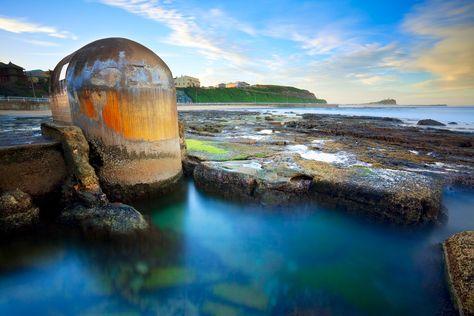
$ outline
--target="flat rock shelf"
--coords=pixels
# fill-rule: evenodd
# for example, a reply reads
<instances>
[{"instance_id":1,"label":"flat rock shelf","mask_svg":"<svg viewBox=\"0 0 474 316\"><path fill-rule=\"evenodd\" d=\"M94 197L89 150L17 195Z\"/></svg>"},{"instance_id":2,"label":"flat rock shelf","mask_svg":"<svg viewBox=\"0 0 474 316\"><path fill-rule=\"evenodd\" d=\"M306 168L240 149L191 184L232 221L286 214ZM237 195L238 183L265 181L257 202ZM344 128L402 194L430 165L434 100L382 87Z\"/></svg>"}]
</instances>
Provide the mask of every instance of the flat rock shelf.
<instances>
[{"instance_id":1,"label":"flat rock shelf","mask_svg":"<svg viewBox=\"0 0 474 316\"><path fill-rule=\"evenodd\" d=\"M375 218L399 224L416 224L441 221L445 216L441 204L441 193L443 185L457 183L472 185L473 164L472 135L464 133L407 127L398 119L333 115L298 115L291 112L276 115L269 112L229 111L208 111L204 112L184 112L180 114L185 126L187 151L183 163L185 173L193 177L198 187L207 192L233 199L239 199L269 205L289 205L305 201L315 201L338 206L350 212L363 213Z\"/></svg>"}]
</instances>

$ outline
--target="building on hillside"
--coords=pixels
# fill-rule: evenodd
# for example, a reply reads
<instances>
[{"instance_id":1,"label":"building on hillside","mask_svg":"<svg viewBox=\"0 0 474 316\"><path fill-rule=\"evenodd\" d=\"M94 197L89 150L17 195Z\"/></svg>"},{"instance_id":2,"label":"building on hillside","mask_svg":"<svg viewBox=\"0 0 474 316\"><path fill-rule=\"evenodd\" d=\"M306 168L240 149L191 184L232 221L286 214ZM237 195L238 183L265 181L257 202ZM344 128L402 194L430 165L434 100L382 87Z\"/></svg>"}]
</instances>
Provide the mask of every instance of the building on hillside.
<instances>
[{"instance_id":1,"label":"building on hillside","mask_svg":"<svg viewBox=\"0 0 474 316\"><path fill-rule=\"evenodd\" d=\"M50 75L51 77L51 72L49 71L44 71L40 69L34 69L36 70L32 70L26 71L26 75L31 82L36 83L47 83L49 80Z\"/></svg>"},{"instance_id":2,"label":"building on hillside","mask_svg":"<svg viewBox=\"0 0 474 316\"><path fill-rule=\"evenodd\" d=\"M238 82L231 83L227 83L225 87L228 88L242 88L250 86L251 85L245 82L237 81Z\"/></svg>"},{"instance_id":3,"label":"building on hillside","mask_svg":"<svg viewBox=\"0 0 474 316\"><path fill-rule=\"evenodd\" d=\"M13 83L20 81L27 81L27 78L24 72L24 68L21 67L10 62L7 64L0 62L0 84Z\"/></svg>"},{"instance_id":4,"label":"building on hillside","mask_svg":"<svg viewBox=\"0 0 474 316\"><path fill-rule=\"evenodd\" d=\"M196 78L188 76L181 76L179 77L175 77L174 80L176 89L177 88L200 87L200 82L198 78Z\"/></svg>"},{"instance_id":5,"label":"building on hillside","mask_svg":"<svg viewBox=\"0 0 474 316\"><path fill-rule=\"evenodd\" d=\"M226 88L226 84L224 83L218 83L220 84L216 85L216 88Z\"/></svg>"}]
</instances>

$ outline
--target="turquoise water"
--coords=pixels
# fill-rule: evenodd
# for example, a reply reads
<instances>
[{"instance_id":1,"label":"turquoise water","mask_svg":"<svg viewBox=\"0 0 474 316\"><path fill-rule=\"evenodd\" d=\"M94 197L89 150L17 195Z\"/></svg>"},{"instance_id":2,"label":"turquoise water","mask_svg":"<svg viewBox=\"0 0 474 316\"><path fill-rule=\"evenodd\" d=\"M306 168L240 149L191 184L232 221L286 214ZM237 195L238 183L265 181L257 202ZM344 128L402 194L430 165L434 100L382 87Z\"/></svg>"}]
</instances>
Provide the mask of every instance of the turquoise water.
<instances>
[{"instance_id":1,"label":"turquoise water","mask_svg":"<svg viewBox=\"0 0 474 316\"><path fill-rule=\"evenodd\" d=\"M474 228L474 192L452 189L444 191L444 202L450 216L446 223L437 226L414 229L407 229L376 223L332 209L306 205L295 206L290 209L274 209L231 203L208 196L197 190L191 182L185 182L180 190L162 199L137 204L159 231L144 238L119 242L82 241L52 228L50 233L28 238L4 240L0 243L0 315L203 315L416 315L450 315L453 311L444 280L440 242L455 232Z\"/></svg>"}]
</instances>

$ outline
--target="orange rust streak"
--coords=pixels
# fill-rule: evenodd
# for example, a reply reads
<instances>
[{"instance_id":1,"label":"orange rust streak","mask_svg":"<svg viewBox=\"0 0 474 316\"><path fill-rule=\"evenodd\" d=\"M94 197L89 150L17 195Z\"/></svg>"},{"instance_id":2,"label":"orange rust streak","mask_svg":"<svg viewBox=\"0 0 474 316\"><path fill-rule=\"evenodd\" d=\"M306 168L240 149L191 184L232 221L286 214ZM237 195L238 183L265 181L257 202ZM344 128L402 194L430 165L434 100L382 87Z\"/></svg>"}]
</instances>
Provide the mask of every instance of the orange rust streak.
<instances>
[{"instance_id":1,"label":"orange rust streak","mask_svg":"<svg viewBox=\"0 0 474 316\"><path fill-rule=\"evenodd\" d=\"M116 133L122 134L122 127L119 108L118 103L117 93L114 91L106 91L106 103L103 109L102 115L105 123L109 128L113 129Z\"/></svg>"},{"instance_id":2,"label":"orange rust streak","mask_svg":"<svg viewBox=\"0 0 474 316\"><path fill-rule=\"evenodd\" d=\"M102 114L104 122L107 126L127 139L153 141L176 138L178 137L177 116L176 106L172 101L175 96L171 94L166 96L162 94L151 91L137 93L133 93L126 91L119 93L111 90L106 92L106 102Z\"/></svg>"},{"instance_id":3,"label":"orange rust streak","mask_svg":"<svg viewBox=\"0 0 474 316\"><path fill-rule=\"evenodd\" d=\"M96 110L95 109L93 101L91 99L91 95L89 91L84 91L83 94L79 95L80 105L80 111L90 118L96 120L98 119L98 114Z\"/></svg>"}]
</instances>

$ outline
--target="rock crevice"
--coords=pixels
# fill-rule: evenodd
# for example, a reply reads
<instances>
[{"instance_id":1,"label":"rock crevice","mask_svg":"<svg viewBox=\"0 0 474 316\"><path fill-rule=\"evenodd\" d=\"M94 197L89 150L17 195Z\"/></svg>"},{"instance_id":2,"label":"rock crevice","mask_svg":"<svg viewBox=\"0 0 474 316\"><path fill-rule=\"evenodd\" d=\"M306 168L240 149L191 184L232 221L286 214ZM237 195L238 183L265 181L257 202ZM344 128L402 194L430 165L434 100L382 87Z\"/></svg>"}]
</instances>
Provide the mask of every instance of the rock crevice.
<instances>
[{"instance_id":1,"label":"rock crevice","mask_svg":"<svg viewBox=\"0 0 474 316\"><path fill-rule=\"evenodd\" d=\"M66 225L78 226L85 231L102 232L114 234L125 234L141 230L146 229L148 225L146 221L140 213L132 207L121 203L110 203L107 197L103 192L100 186L99 180L94 169L89 162L89 145L80 128L75 126L65 125L60 125L52 123L44 123L41 127L44 136L55 139L61 143L66 163L70 176L63 185L61 202L64 208L59 217L59 220Z\"/></svg>"}]
</instances>

